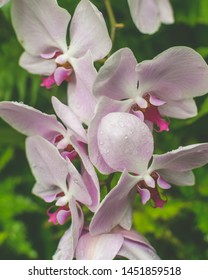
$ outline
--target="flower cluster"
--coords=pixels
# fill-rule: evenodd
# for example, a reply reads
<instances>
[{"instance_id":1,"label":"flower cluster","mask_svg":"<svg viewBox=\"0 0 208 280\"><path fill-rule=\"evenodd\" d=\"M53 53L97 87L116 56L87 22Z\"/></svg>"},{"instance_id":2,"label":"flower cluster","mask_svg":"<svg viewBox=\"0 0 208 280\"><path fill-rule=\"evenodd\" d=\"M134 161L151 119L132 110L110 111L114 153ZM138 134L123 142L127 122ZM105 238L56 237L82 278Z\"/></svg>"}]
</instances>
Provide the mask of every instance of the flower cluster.
<instances>
[{"instance_id":1,"label":"flower cluster","mask_svg":"<svg viewBox=\"0 0 208 280\"><path fill-rule=\"evenodd\" d=\"M53 115L49 115L22 103L5 101L0 102L0 116L15 129L26 135L26 153L33 174L36 180L33 193L52 205L48 210L49 222L61 225L70 222L70 226L61 239L53 259L113 259L117 257L132 259L159 259L158 255L146 239L132 229L133 198L138 194L144 205L149 199L153 201L155 207L162 207L167 202L161 197L159 188L168 189L173 185L194 185L193 169L208 164L208 143L193 144L159 155L153 154L154 148L153 131L169 131L170 122L169 118L186 119L197 115L197 107L193 98L208 93L208 66L201 56L189 47L172 47L151 60L138 63L130 48L123 48L108 56L98 73L93 63L109 55L112 45L102 13L88 0L81 0L77 6L73 17L54 0L13 0L11 4L12 23L18 39L25 51L20 58L20 65L30 73L40 75L42 79L41 86L49 89L53 86L59 86L63 83L67 83L67 106L55 97L51 100L53 108L59 120ZM130 9L134 22L142 32L153 33L158 29L160 22L173 23L173 14L169 2L160 0L138 1L128 0ZM101 202L100 195L101 183L99 179L99 172L110 176L116 172L121 175L119 179ZM90 222L85 221L84 207L91 215ZM69 32L70 44L67 43L67 31L70 22ZM0 1L2 5L8 1Z\"/></svg>"}]
</instances>

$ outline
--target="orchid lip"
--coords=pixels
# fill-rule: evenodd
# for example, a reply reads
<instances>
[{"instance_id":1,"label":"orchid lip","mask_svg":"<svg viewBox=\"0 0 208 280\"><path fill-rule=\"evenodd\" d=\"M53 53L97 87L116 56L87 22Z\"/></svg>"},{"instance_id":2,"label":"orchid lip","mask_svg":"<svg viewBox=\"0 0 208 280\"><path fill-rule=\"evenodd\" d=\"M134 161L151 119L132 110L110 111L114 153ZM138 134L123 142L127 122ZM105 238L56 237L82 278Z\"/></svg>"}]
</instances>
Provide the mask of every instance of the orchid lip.
<instances>
[{"instance_id":1,"label":"orchid lip","mask_svg":"<svg viewBox=\"0 0 208 280\"><path fill-rule=\"evenodd\" d=\"M160 177L157 173L158 172L152 172L151 175L148 175L144 176L144 180L140 181L137 185L137 189L142 199L142 203L145 204L150 198L154 203L154 207L157 208L163 208L163 205L167 202L167 198L166 200L162 199L158 189L158 181ZM153 187L149 185L148 184L147 180L145 180L147 176L152 178L153 181L154 179L155 185L154 187Z\"/></svg>"},{"instance_id":2,"label":"orchid lip","mask_svg":"<svg viewBox=\"0 0 208 280\"><path fill-rule=\"evenodd\" d=\"M54 78L54 74L51 75L47 77L42 78L42 82L40 86L44 87L49 90L49 88L50 90L55 83L56 83Z\"/></svg>"},{"instance_id":3,"label":"orchid lip","mask_svg":"<svg viewBox=\"0 0 208 280\"><path fill-rule=\"evenodd\" d=\"M140 104L136 103L131 107L132 111L137 112L137 111L141 111L143 113L144 119L153 123L156 124L159 129L160 130L156 130L157 132L168 131L169 131L169 127L170 121L165 121L160 114L158 107L165 104L165 102L156 98L155 97L148 94L143 98L145 99L147 103L147 107L141 106Z\"/></svg>"},{"instance_id":4,"label":"orchid lip","mask_svg":"<svg viewBox=\"0 0 208 280\"><path fill-rule=\"evenodd\" d=\"M50 76L43 78L41 85L47 89L51 89L51 87L55 84L59 86L61 85L63 81L65 81L69 82L70 77L73 71L73 67L72 66L69 62L69 58L67 53L63 54L63 53L59 51L55 51L52 53L46 54L42 54L41 57L48 60L55 59L56 66L57 66L54 72Z\"/></svg>"},{"instance_id":5,"label":"orchid lip","mask_svg":"<svg viewBox=\"0 0 208 280\"><path fill-rule=\"evenodd\" d=\"M55 204L48 209L47 213L49 217L48 221L53 223L54 225L59 224L64 224L66 220L71 214L68 204L69 200L70 200L69 196L64 193L65 192L61 192L56 195L56 198L57 200ZM52 209L57 209L53 212L51 212Z\"/></svg>"},{"instance_id":6,"label":"orchid lip","mask_svg":"<svg viewBox=\"0 0 208 280\"><path fill-rule=\"evenodd\" d=\"M49 217L48 222L52 222L55 225L59 224L58 219L57 217L60 211L65 211L65 215L64 220L68 219L66 218L72 215L71 214L71 213L68 206L67 205L59 207L59 208L54 211L56 212L52 212L50 211L56 207L55 205L53 206L52 206L48 209L47 214Z\"/></svg>"},{"instance_id":7,"label":"orchid lip","mask_svg":"<svg viewBox=\"0 0 208 280\"><path fill-rule=\"evenodd\" d=\"M61 155L65 158L69 158L70 161L72 161L77 158L78 154L76 150L74 148L64 136L60 134L61 135L58 135L55 139L55 143L58 149L61 150ZM70 132L69 133L70 135Z\"/></svg>"}]
</instances>

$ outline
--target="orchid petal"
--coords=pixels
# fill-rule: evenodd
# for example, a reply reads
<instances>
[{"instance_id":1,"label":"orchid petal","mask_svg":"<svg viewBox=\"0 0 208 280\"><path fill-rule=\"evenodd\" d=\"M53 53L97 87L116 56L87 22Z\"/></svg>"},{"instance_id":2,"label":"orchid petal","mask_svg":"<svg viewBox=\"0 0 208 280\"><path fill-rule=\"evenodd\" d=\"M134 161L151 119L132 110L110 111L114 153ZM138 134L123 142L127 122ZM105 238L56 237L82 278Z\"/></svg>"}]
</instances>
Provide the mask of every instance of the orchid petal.
<instances>
[{"instance_id":1,"label":"orchid petal","mask_svg":"<svg viewBox=\"0 0 208 280\"><path fill-rule=\"evenodd\" d=\"M43 186L44 194L45 196L45 191L48 187L48 189L59 187L62 192L67 193L66 179L68 174L68 170L66 161L62 158L58 151L56 147L49 142L43 138L39 136L31 136L26 139L26 152L28 160L30 164L31 170L38 183Z\"/></svg>"},{"instance_id":2,"label":"orchid petal","mask_svg":"<svg viewBox=\"0 0 208 280\"><path fill-rule=\"evenodd\" d=\"M160 18L161 22L166 24L170 24L174 23L174 19L173 10L169 1L170 0L155 0L157 1L158 9L160 14Z\"/></svg>"},{"instance_id":3,"label":"orchid petal","mask_svg":"<svg viewBox=\"0 0 208 280\"><path fill-rule=\"evenodd\" d=\"M137 189L141 197L142 204L146 204L148 200L149 201L151 197L150 191L149 190L144 188L139 188L141 187L137 186Z\"/></svg>"},{"instance_id":4,"label":"orchid petal","mask_svg":"<svg viewBox=\"0 0 208 280\"><path fill-rule=\"evenodd\" d=\"M156 97L164 101L178 100L204 95L208 90L208 67L206 63L200 55L192 49L187 47L173 47L160 54L150 61L145 61L137 65L138 77L140 83L139 90L140 96L148 92L153 92Z\"/></svg>"},{"instance_id":5,"label":"orchid petal","mask_svg":"<svg viewBox=\"0 0 208 280\"><path fill-rule=\"evenodd\" d=\"M162 100L159 99L153 95L150 95L149 98L150 105L151 104L155 106L160 106L166 104L166 102Z\"/></svg>"},{"instance_id":6,"label":"orchid petal","mask_svg":"<svg viewBox=\"0 0 208 280\"><path fill-rule=\"evenodd\" d=\"M151 34L155 33L158 29L160 25L160 19L159 17L157 3L156 5L155 0L128 0L130 11L132 18L133 21L136 26L142 33Z\"/></svg>"},{"instance_id":7,"label":"orchid petal","mask_svg":"<svg viewBox=\"0 0 208 280\"><path fill-rule=\"evenodd\" d=\"M87 155L85 147L75 139L76 138L72 136L70 139L71 139L71 142L74 148L78 154L84 167L84 171L82 173L83 180L85 184L89 194L92 200L92 204L87 206L89 209L94 212L97 208L99 204L100 198L100 190L98 178L93 166Z\"/></svg>"},{"instance_id":8,"label":"orchid petal","mask_svg":"<svg viewBox=\"0 0 208 280\"><path fill-rule=\"evenodd\" d=\"M32 190L32 193L37 196L42 198L45 201L49 203L55 200L56 196L60 193L60 188L58 186L45 184L41 184L36 182Z\"/></svg>"},{"instance_id":9,"label":"orchid petal","mask_svg":"<svg viewBox=\"0 0 208 280\"><path fill-rule=\"evenodd\" d=\"M132 114L133 114L142 121L144 122L144 113L143 115L142 111L136 111L132 109Z\"/></svg>"},{"instance_id":10,"label":"orchid petal","mask_svg":"<svg viewBox=\"0 0 208 280\"><path fill-rule=\"evenodd\" d=\"M158 108L159 112L164 116L167 116L177 118L184 119L196 116L197 114L197 107L195 102L193 99L189 98L190 99L183 99L179 101L171 101Z\"/></svg>"},{"instance_id":11,"label":"orchid petal","mask_svg":"<svg viewBox=\"0 0 208 280\"><path fill-rule=\"evenodd\" d=\"M56 97L54 97L53 95L52 100L53 107L57 115L67 127L69 129L77 136L78 140L83 141L81 142L87 143L87 139L86 132L77 116L73 113L69 106L64 105L63 103L59 101Z\"/></svg>"},{"instance_id":12,"label":"orchid petal","mask_svg":"<svg viewBox=\"0 0 208 280\"><path fill-rule=\"evenodd\" d=\"M75 250L76 249L79 237L83 228L84 220L84 216L81 207L77 204L73 198L70 200L69 207L71 212L72 222L71 226L65 233L61 239L58 245L58 247L53 257L54 260L71 260L74 258Z\"/></svg>"},{"instance_id":13,"label":"orchid petal","mask_svg":"<svg viewBox=\"0 0 208 280\"><path fill-rule=\"evenodd\" d=\"M153 160L151 165L149 169L149 172L154 171L165 170L182 172L191 171L192 169L200 167L208 163L208 144L206 143L202 143L200 144L196 144L185 146L161 155L153 155Z\"/></svg>"},{"instance_id":14,"label":"orchid petal","mask_svg":"<svg viewBox=\"0 0 208 280\"><path fill-rule=\"evenodd\" d=\"M134 187L138 182L140 178L139 176L133 176L127 173L126 169L122 174L121 178L120 178L118 183L108 194L101 203L99 208L92 219L90 225L90 233L93 235L110 232L114 227L122 223L122 226L127 225L129 227L125 229L130 229L132 222L132 216L127 217L126 214L127 213L131 214L130 208L132 208L132 204L136 190ZM124 217L128 220L125 224L123 221Z\"/></svg>"},{"instance_id":15,"label":"orchid petal","mask_svg":"<svg viewBox=\"0 0 208 280\"><path fill-rule=\"evenodd\" d=\"M15 129L21 133L30 136L35 135L39 135L51 141L56 136L60 134L65 134L65 128L59 123L54 115L49 115L42 113L42 112L24 104L16 102L9 102L5 101L0 103L0 117L9 124Z\"/></svg>"},{"instance_id":16,"label":"orchid petal","mask_svg":"<svg viewBox=\"0 0 208 280\"><path fill-rule=\"evenodd\" d=\"M67 159L68 171L70 175L69 178L69 189L70 195L71 195L78 201L86 205L91 205L92 202L85 185L81 176L73 164Z\"/></svg>"},{"instance_id":17,"label":"orchid petal","mask_svg":"<svg viewBox=\"0 0 208 280\"><path fill-rule=\"evenodd\" d=\"M54 73L54 79L57 85L59 86L63 83L62 82L68 79L73 71L72 69L67 69L63 67L57 67Z\"/></svg>"},{"instance_id":18,"label":"orchid petal","mask_svg":"<svg viewBox=\"0 0 208 280\"><path fill-rule=\"evenodd\" d=\"M128 240L136 242L149 247L153 249L154 249L149 242L144 236L137 232L131 229L132 230L126 230L119 227L115 227L117 228L113 229L113 232L122 234L123 237Z\"/></svg>"},{"instance_id":19,"label":"orchid petal","mask_svg":"<svg viewBox=\"0 0 208 280\"><path fill-rule=\"evenodd\" d=\"M60 55L60 51L61 50L57 49L50 52L41 54L40 57L46 59L46 60L53 59L53 57L55 62L57 61L55 60L59 57L60 57L61 53ZM58 54L58 57L57 56Z\"/></svg>"},{"instance_id":20,"label":"orchid petal","mask_svg":"<svg viewBox=\"0 0 208 280\"><path fill-rule=\"evenodd\" d=\"M190 186L194 185L195 181L195 177L192 171L180 172L171 170L171 171L167 169L160 169L160 170L156 172L159 173L159 174L163 179L164 180L169 183L172 184L179 186ZM157 183L160 185L160 182Z\"/></svg>"},{"instance_id":21,"label":"orchid petal","mask_svg":"<svg viewBox=\"0 0 208 280\"><path fill-rule=\"evenodd\" d=\"M107 27L102 14L90 1L86 0L82 0L77 6L71 22L70 29L70 36L71 40L69 50L70 54L77 58L82 56L86 54L90 50L92 54L94 61L104 58L108 53L112 47L112 43L108 33Z\"/></svg>"},{"instance_id":22,"label":"orchid petal","mask_svg":"<svg viewBox=\"0 0 208 280\"><path fill-rule=\"evenodd\" d=\"M74 249L72 245L72 227L70 227L64 234L61 239L58 245L58 247L54 255L53 254L53 259L56 260L72 260L74 256Z\"/></svg>"},{"instance_id":23,"label":"orchid petal","mask_svg":"<svg viewBox=\"0 0 208 280\"><path fill-rule=\"evenodd\" d=\"M56 49L62 50L63 52L66 51L66 34L71 15L64 9L58 6L57 1L53 0L13 0L13 3L11 11L12 13L12 22L17 35L19 41L28 53L35 56L38 56L45 53L51 52Z\"/></svg>"},{"instance_id":24,"label":"orchid petal","mask_svg":"<svg viewBox=\"0 0 208 280\"><path fill-rule=\"evenodd\" d=\"M24 52L21 56L19 62L21 67L25 69L29 72L33 74L38 74L48 76L52 75L56 68L56 64L54 60L47 60L37 56L33 56L26 52Z\"/></svg>"},{"instance_id":25,"label":"orchid petal","mask_svg":"<svg viewBox=\"0 0 208 280\"><path fill-rule=\"evenodd\" d=\"M116 100L120 100L128 98L134 98L137 93L137 74L135 70L137 62L131 50L127 48L123 48L115 53L107 59L104 65L100 69L94 84L93 91L94 95L98 97L105 96Z\"/></svg>"},{"instance_id":26,"label":"orchid petal","mask_svg":"<svg viewBox=\"0 0 208 280\"><path fill-rule=\"evenodd\" d=\"M167 181L165 180L159 175L158 179L157 180L157 184L158 184L160 188L165 189L170 189L172 187L169 183L165 182Z\"/></svg>"},{"instance_id":27,"label":"orchid petal","mask_svg":"<svg viewBox=\"0 0 208 280\"><path fill-rule=\"evenodd\" d=\"M67 219L71 214L70 210L62 210L58 211L56 218L58 223L61 225L63 225L66 221Z\"/></svg>"},{"instance_id":28,"label":"orchid petal","mask_svg":"<svg viewBox=\"0 0 208 280\"><path fill-rule=\"evenodd\" d=\"M140 174L146 171L149 161L152 156L153 150L153 138L151 133L149 129L145 123L132 114L120 112L115 112L109 114L102 118L101 122L98 129L98 147L101 154L106 163L112 168L116 170L122 172L125 168L129 172L133 172L137 174Z\"/></svg>"},{"instance_id":29,"label":"orchid petal","mask_svg":"<svg viewBox=\"0 0 208 280\"><path fill-rule=\"evenodd\" d=\"M146 246L142 244L125 239L123 245L118 253L118 255L125 257L131 260L158 260L160 259L158 255L156 254L155 250L148 246Z\"/></svg>"},{"instance_id":30,"label":"orchid petal","mask_svg":"<svg viewBox=\"0 0 208 280\"><path fill-rule=\"evenodd\" d=\"M96 100L92 93L92 87L96 77L97 73L92 62L91 54L89 52L83 57L78 59L74 58L69 59L72 66L75 74L70 76L70 81L68 84L68 103L71 108L76 115L80 117L81 122L85 122L88 125L92 118L93 117L96 104Z\"/></svg>"},{"instance_id":31,"label":"orchid petal","mask_svg":"<svg viewBox=\"0 0 208 280\"><path fill-rule=\"evenodd\" d=\"M119 224L122 228L126 229L130 229L132 225L132 218L129 217L132 217L133 213L133 210L131 205L128 205L130 206L126 208L126 211ZM129 197L133 201L135 195L135 191L132 191Z\"/></svg>"},{"instance_id":32,"label":"orchid petal","mask_svg":"<svg viewBox=\"0 0 208 280\"><path fill-rule=\"evenodd\" d=\"M86 233L80 237L76 251L76 259L79 260L111 260L115 258L118 252L121 247L123 242L123 238L121 234L110 233L108 234L104 234L96 236L91 236L90 233Z\"/></svg>"},{"instance_id":33,"label":"orchid petal","mask_svg":"<svg viewBox=\"0 0 208 280\"><path fill-rule=\"evenodd\" d=\"M104 160L101 154L100 153L98 145L97 137L99 125L103 117L108 114L112 112L120 112L118 111L124 112L128 110L129 108L129 101L121 102L123 101L117 101L110 99L106 97L103 97L100 101L98 106L97 107L96 113L89 126L88 131L88 139L89 155L90 159L97 169L102 173L108 174L114 172L115 170L108 165Z\"/></svg>"},{"instance_id":34,"label":"orchid petal","mask_svg":"<svg viewBox=\"0 0 208 280\"><path fill-rule=\"evenodd\" d=\"M100 192L98 179L96 177L96 174L94 170L94 177L93 177L84 169L82 172L82 177L87 189L92 201L92 203L87 207L93 212L95 212L97 209L99 205L100 199ZM95 178L96 178L96 182L95 183Z\"/></svg>"}]
</instances>

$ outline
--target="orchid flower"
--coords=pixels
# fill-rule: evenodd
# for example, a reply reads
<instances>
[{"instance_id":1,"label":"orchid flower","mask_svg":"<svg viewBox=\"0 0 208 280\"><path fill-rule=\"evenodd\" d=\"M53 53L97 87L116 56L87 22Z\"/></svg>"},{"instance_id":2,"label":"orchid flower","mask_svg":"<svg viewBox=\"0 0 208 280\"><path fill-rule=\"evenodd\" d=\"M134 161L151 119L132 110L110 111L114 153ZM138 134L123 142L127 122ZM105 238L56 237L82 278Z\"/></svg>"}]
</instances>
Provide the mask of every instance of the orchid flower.
<instances>
[{"instance_id":1,"label":"orchid flower","mask_svg":"<svg viewBox=\"0 0 208 280\"><path fill-rule=\"evenodd\" d=\"M143 205L150 199L154 200L155 207L162 207L166 201L161 198L158 190L158 186L163 189L169 189L171 184L178 185L189 186L194 184L194 176L192 169L200 167L208 163L208 143L204 143L185 146L161 155L153 154L153 137L147 126L138 118L132 114L119 112L114 112L108 114L102 118L97 132L99 155L101 158L99 162L105 163L105 167L109 167L109 173L118 171L123 173L118 183L103 200L91 222L90 229L94 234L100 234L110 230L118 224L129 230L131 226L132 204L133 199L137 191L141 196ZM97 232L94 230L95 224Z\"/></svg>"},{"instance_id":2,"label":"orchid flower","mask_svg":"<svg viewBox=\"0 0 208 280\"><path fill-rule=\"evenodd\" d=\"M130 100L129 111L148 123L157 125L160 131L169 130L169 122L165 121L162 116L184 119L192 117L197 114L197 108L193 97L201 96L208 92L208 66L201 56L196 52L190 48L186 47L174 47L165 51L151 60L138 64L131 50L127 48L122 49L113 54L105 63L99 72L94 85L94 96L99 97L106 96L116 100Z\"/></svg>"},{"instance_id":3,"label":"orchid flower","mask_svg":"<svg viewBox=\"0 0 208 280\"><path fill-rule=\"evenodd\" d=\"M0 0L0 7L4 6L5 4L9 2L9 0Z\"/></svg>"},{"instance_id":4,"label":"orchid flower","mask_svg":"<svg viewBox=\"0 0 208 280\"><path fill-rule=\"evenodd\" d=\"M161 23L167 24L171 24L174 23L174 17L172 8L170 3L169 0L128 0L129 7L130 11L133 21L136 26L142 33L151 34L155 33L159 28Z\"/></svg>"},{"instance_id":5,"label":"orchid flower","mask_svg":"<svg viewBox=\"0 0 208 280\"><path fill-rule=\"evenodd\" d=\"M99 60L107 55L112 45L103 16L93 4L87 0L81 0L76 9L70 25L70 45L68 46L66 40L68 24L71 18L70 14L64 9L59 7L56 0L14 0L12 7L12 22L17 35L18 40L25 50L20 59L20 65L25 69L31 73L48 77L43 79L42 86L49 88L54 84L60 85L63 81L67 81L68 85L68 101L72 109L80 118L83 122L88 123L93 115L96 101L91 92L93 83L97 73L93 65L93 61Z\"/></svg>"},{"instance_id":6,"label":"orchid flower","mask_svg":"<svg viewBox=\"0 0 208 280\"><path fill-rule=\"evenodd\" d=\"M88 229L84 228L81 234L77 243L77 246L74 251L74 256L76 260L111 260L117 257L123 257L128 259L135 260L159 259L154 249L145 238L141 235L132 230L130 231L125 230L118 226L114 228L111 232L102 234L95 236L91 235ZM53 257L53 259L58 260L63 260L72 259L72 250L70 247L70 242L72 234L70 229L66 231L59 244L56 252Z\"/></svg>"},{"instance_id":7,"label":"orchid flower","mask_svg":"<svg viewBox=\"0 0 208 280\"><path fill-rule=\"evenodd\" d=\"M53 213L49 213L50 221L54 223L64 224L68 216L71 216L70 205L74 205L74 200L89 206L93 203L81 176L74 166L69 160L62 157L55 146L40 136L31 136L26 139L26 152L28 160L30 164L31 170L36 180L35 185L33 189L33 193L48 202L56 201L55 205L59 208Z\"/></svg>"},{"instance_id":8,"label":"orchid flower","mask_svg":"<svg viewBox=\"0 0 208 280\"><path fill-rule=\"evenodd\" d=\"M88 206L91 205L92 201L82 178L72 163L68 159L66 160L61 156L56 147L40 136L31 136L26 139L26 153L33 174L36 179L35 185L33 189L33 193L48 202L55 202L56 211L51 213L51 206L48 212L49 218L49 222L63 224L65 223L69 216L71 216L71 230L72 228L71 244L72 248L77 244L79 236L83 226L84 221L83 214L80 203L84 204Z\"/></svg>"},{"instance_id":9,"label":"orchid flower","mask_svg":"<svg viewBox=\"0 0 208 280\"><path fill-rule=\"evenodd\" d=\"M5 101L0 103L0 117L12 126L16 130L28 136L33 136L38 135L44 138L53 144L59 151L62 156L72 161L79 156L81 160L82 168L82 175L93 202L90 208L94 212L99 203L99 182L95 171L87 155L86 147L87 141L87 136L86 132L77 116L71 111L69 107L60 102L56 97L52 97L52 102L54 109L58 116L64 122L65 127L58 121L54 115L49 115L45 114L40 111L21 103Z\"/></svg>"}]
</instances>

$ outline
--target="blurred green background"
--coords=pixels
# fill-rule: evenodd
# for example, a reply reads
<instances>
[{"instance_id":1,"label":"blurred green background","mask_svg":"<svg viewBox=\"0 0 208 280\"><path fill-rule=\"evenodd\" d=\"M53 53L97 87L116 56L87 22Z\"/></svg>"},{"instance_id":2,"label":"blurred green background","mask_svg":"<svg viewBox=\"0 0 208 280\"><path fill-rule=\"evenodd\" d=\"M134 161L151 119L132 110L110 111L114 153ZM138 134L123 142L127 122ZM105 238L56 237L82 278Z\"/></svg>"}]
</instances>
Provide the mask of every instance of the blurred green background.
<instances>
[{"instance_id":1,"label":"blurred green background","mask_svg":"<svg viewBox=\"0 0 208 280\"><path fill-rule=\"evenodd\" d=\"M54 226L48 223L46 213L48 205L40 199L31 194L34 181L25 155L24 144L25 137L11 128L0 119L0 259L50 259L55 251L59 240L65 229L70 225L60 226ZM162 210L153 208L151 202L143 207L138 195L134 204L134 228L146 236L155 248L162 259L208 259L208 166L195 170L196 184L192 187L174 187L163 194L169 199ZM162 25L159 31L153 35L145 35L140 33L132 22L126 0L115 1L111 0L117 22L124 24L124 28L117 30L112 52L122 47L128 47L132 49L139 62L145 59L151 59L156 55L170 47L180 45L192 47L202 55L208 63L208 0L171 0L176 22L172 25ZM66 101L66 85L47 91L39 86L41 81L40 77L29 74L18 66L18 59L23 50L17 41L10 20L10 4L3 7L0 11L0 100L10 100L21 101L47 113L53 113L50 101L52 95L56 95L61 101ZM199 110L198 117L187 120L171 120L170 133L154 133L155 141L155 153L163 153L182 145L208 141L207 123L208 117L208 95L196 99ZM78 1L74 0L58 0L59 4L64 7L72 14ZM110 29L109 19L103 1L91 0L103 13ZM98 68L102 65L98 63L96 64Z\"/></svg>"}]
</instances>

